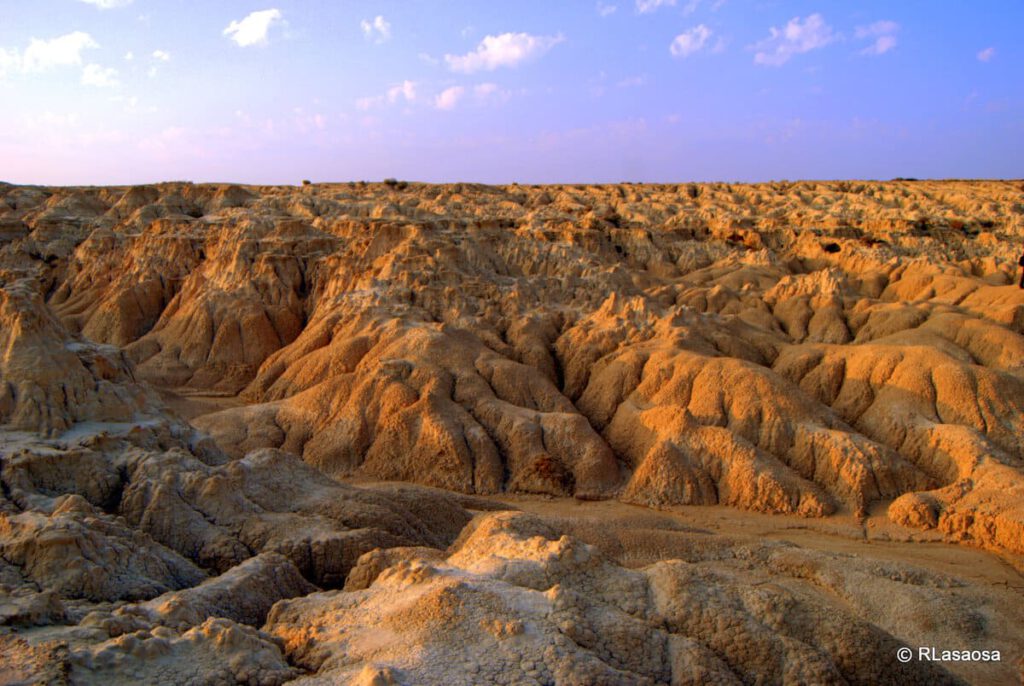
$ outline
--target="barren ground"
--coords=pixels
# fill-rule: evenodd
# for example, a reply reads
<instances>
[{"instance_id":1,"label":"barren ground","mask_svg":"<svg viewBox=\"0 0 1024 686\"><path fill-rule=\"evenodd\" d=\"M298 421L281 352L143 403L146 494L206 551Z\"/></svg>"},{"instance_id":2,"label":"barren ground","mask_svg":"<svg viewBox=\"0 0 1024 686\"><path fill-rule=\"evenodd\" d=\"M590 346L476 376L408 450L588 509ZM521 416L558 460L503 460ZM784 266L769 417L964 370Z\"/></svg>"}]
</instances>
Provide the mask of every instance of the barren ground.
<instances>
[{"instance_id":1,"label":"barren ground","mask_svg":"<svg viewBox=\"0 0 1024 686\"><path fill-rule=\"evenodd\" d=\"M1016 287L1017 259L1024 243L1024 183L1016 180L506 187L404 184L323 184L299 188L168 184L128 188L0 188L0 683L380 684L1017 683L1024 663L1024 291ZM897 661L897 649L1001 650L999 663Z\"/></svg>"}]
</instances>

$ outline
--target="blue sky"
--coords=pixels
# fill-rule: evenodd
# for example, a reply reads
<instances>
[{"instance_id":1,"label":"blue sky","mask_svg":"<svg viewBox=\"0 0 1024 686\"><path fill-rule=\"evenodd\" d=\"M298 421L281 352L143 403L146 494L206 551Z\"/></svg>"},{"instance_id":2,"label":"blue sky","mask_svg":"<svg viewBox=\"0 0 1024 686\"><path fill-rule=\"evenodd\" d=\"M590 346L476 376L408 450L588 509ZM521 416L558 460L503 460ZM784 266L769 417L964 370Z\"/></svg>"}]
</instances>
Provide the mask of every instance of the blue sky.
<instances>
[{"instance_id":1,"label":"blue sky","mask_svg":"<svg viewBox=\"0 0 1024 686\"><path fill-rule=\"evenodd\" d=\"M0 179L24 184L137 183L176 179L261 183L398 178L429 181L584 182L926 177L1017 178L1024 176L1024 2L1006 1L784 2L725 0L585 0L497 2L426 1L228 0L214 3L189 0L0 0Z\"/></svg>"}]
</instances>

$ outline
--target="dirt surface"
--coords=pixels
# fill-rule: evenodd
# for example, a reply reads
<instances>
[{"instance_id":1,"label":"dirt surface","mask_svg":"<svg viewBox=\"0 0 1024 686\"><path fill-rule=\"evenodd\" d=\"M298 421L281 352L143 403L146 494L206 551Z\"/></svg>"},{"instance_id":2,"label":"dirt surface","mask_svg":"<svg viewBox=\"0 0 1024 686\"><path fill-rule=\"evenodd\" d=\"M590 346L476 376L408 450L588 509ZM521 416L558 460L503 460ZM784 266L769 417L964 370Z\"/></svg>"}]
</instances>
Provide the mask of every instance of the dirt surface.
<instances>
[{"instance_id":1,"label":"dirt surface","mask_svg":"<svg viewBox=\"0 0 1024 686\"><path fill-rule=\"evenodd\" d=\"M644 540L645 532L651 529L728 537L735 540L778 540L817 550L840 552L867 558L914 564L940 573L954 575L990 587L1005 589L1007 602L1024 604L1024 560L1014 556L1004 556L944 542L940 537L893 525L885 515L887 503L879 503L874 514L863 523L854 517L838 515L823 520L745 512L719 506L678 506L662 511L611 501L596 502L531 496L502 495L488 498L543 517L566 518L583 527L581 537L588 542L606 550L628 566L641 566L679 556L669 540L659 541L661 547L653 548ZM602 531L609 539L602 542Z\"/></svg>"},{"instance_id":2,"label":"dirt surface","mask_svg":"<svg viewBox=\"0 0 1024 686\"><path fill-rule=\"evenodd\" d=\"M195 418L201 416L243 406L246 402L234 395L224 395L190 392L186 389L174 389L158 388L159 397L169 409L184 419L190 421Z\"/></svg>"},{"instance_id":3,"label":"dirt surface","mask_svg":"<svg viewBox=\"0 0 1024 686\"><path fill-rule=\"evenodd\" d=\"M471 184L312 184L299 188L172 183L126 188L0 187L0 678L35 683L357 684L902 684L1019 683L1024 655L1024 293L1015 284L1024 224L1021 181L843 181L754 184L487 186ZM899 650L999 650L999 662L898 660Z\"/></svg>"}]
</instances>

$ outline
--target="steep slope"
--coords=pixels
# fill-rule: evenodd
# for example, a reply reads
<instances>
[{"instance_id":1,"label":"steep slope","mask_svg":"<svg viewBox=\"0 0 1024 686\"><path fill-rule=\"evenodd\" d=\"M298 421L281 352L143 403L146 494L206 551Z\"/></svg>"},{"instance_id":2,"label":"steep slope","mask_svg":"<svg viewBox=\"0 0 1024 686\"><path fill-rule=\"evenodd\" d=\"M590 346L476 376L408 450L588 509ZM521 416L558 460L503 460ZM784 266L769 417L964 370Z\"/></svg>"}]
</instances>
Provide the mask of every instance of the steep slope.
<instances>
[{"instance_id":1,"label":"steep slope","mask_svg":"<svg viewBox=\"0 0 1024 686\"><path fill-rule=\"evenodd\" d=\"M874 502L895 500L893 520L947 532L951 538L1022 554L1020 499L1001 495L1021 489L1024 347L1024 293L1013 285L1024 225L1020 182L901 182L869 182L510 187L347 184L249 188L176 184L134 188L59 189L4 187L0 218L8 229L0 251L1 268L39 282L54 313L83 343L120 346L139 378L189 394L240 396L246 404L194 420L232 458L259 448L283 449L330 475L412 481L466 493L527 492L625 500L652 505L727 504L751 510L821 516L834 512L867 513ZM72 417L38 419L50 402L8 389L2 407L21 424L66 426Z\"/></svg>"},{"instance_id":2,"label":"steep slope","mask_svg":"<svg viewBox=\"0 0 1024 686\"><path fill-rule=\"evenodd\" d=\"M892 520L1004 552L1021 552L1021 296L1008 284L1012 257L1003 243L971 234L984 222L1004 237L1021 235L1013 187L1002 185L803 186L535 188L338 186L304 189L170 185L131 189L3 189L0 306L0 681L58 683L557 683L951 683L1010 680L1021 648L1019 604L1004 566L998 583L965 567L952 576L905 563L875 535L859 556L687 527L641 531L644 565L631 569L621 521L587 527L580 517L540 520L465 493L521 492L578 496L572 509L624 504L578 502L610 497L659 506L702 504L822 518L867 536L861 517L887 499ZM193 420L208 436L164 407L150 382L187 394L240 395L242 405ZM895 650L924 645L1004 650L1005 663L900 663ZM890 206L905 192L961 228L904 222ZM331 476L396 479L443 486L448 492L410 484L343 484ZM583 534L623 551L618 559L580 540ZM912 535L887 523L898 540Z\"/></svg>"},{"instance_id":3,"label":"steep slope","mask_svg":"<svg viewBox=\"0 0 1024 686\"><path fill-rule=\"evenodd\" d=\"M0 437L0 681L72 683L184 682L281 683L296 676L273 639L257 630L276 600L342 585L361 553L393 546L447 546L471 518L458 498L409 486L405 491L365 491L334 482L293 456L265 449L234 462L160 404L156 392L134 379L132 365L117 349L73 337L44 305L35 280L21 279L0 289L0 333L3 337L2 384L8 389Z\"/></svg>"}]
</instances>

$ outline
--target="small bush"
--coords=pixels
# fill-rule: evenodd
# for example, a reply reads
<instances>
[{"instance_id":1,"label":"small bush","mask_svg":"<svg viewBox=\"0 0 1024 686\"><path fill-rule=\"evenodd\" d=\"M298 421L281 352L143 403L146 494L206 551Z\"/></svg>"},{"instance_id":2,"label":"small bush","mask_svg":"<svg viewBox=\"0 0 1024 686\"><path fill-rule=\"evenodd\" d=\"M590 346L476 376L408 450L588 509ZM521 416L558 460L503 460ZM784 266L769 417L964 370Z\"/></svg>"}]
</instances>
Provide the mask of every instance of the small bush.
<instances>
[{"instance_id":1,"label":"small bush","mask_svg":"<svg viewBox=\"0 0 1024 686\"><path fill-rule=\"evenodd\" d=\"M305 179L301 181L303 186L308 186L312 184L311 180L307 179Z\"/></svg>"},{"instance_id":2,"label":"small bush","mask_svg":"<svg viewBox=\"0 0 1024 686\"><path fill-rule=\"evenodd\" d=\"M395 178L387 178L382 182L386 185L390 187L396 187L399 183L397 179Z\"/></svg>"}]
</instances>

